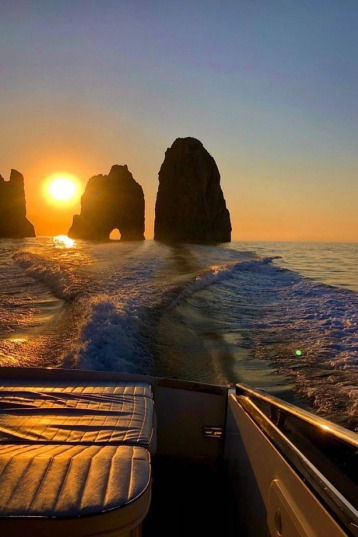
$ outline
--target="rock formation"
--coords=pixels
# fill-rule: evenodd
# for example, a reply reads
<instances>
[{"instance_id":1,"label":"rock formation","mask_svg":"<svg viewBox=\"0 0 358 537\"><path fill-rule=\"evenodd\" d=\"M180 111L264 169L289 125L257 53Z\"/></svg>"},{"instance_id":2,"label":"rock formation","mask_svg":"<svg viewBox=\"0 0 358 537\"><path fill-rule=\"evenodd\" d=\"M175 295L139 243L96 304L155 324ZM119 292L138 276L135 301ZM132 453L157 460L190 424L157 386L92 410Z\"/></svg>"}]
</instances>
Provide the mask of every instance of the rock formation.
<instances>
[{"instance_id":1,"label":"rock formation","mask_svg":"<svg viewBox=\"0 0 358 537\"><path fill-rule=\"evenodd\" d=\"M108 176L99 175L90 178L81 200L81 214L73 216L73 223L68 233L69 237L80 239L101 240L107 240L114 229L118 229L121 234L121 240L144 240L144 196L142 188L134 179L127 166L113 165Z\"/></svg>"},{"instance_id":2,"label":"rock formation","mask_svg":"<svg viewBox=\"0 0 358 537\"><path fill-rule=\"evenodd\" d=\"M35 237L35 231L33 226L26 217L26 206L24 184L24 180L23 175L12 168L11 172L10 179L7 183L0 174L0 238L12 238Z\"/></svg>"},{"instance_id":3,"label":"rock formation","mask_svg":"<svg viewBox=\"0 0 358 537\"><path fill-rule=\"evenodd\" d=\"M231 241L231 228L230 217L220 185L220 174L214 159L197 139L189 137L176 139L171 147L166 151L164 161L159 172L159 186L156 200L154 238L159 241L167 242L209 243L226 242Z\"/></svg>"}]
</instances>

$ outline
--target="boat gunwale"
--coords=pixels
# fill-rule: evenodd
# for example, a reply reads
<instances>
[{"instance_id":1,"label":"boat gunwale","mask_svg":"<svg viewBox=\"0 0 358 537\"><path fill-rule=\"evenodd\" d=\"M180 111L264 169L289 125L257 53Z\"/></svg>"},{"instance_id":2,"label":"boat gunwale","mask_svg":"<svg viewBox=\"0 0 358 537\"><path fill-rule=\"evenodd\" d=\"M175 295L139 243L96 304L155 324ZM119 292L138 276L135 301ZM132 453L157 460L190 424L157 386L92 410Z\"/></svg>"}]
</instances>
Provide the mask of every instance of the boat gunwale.
<instances>
[{"instance_id":1,"label":"boat gunwale","mask_svg":"<svg viewBox=\"0 0 358 537\"><path fill-rule=\"evenodd\" d=\"M276 448L295 471L304 481L307 486L320 500L339 525L347 531L349 536L354 537L358 537L358 511L330 481L300 450L271 420L260 408L256 406L249 396L241 394L239 389L239 395L232 394L232 398L240 405L245 412L262 432L275 449ZM264 400L275 404L272 399L277 399L270 396ZM253 396L257 395L255 390L249 389Z\"/></svg>"}]
</instances>

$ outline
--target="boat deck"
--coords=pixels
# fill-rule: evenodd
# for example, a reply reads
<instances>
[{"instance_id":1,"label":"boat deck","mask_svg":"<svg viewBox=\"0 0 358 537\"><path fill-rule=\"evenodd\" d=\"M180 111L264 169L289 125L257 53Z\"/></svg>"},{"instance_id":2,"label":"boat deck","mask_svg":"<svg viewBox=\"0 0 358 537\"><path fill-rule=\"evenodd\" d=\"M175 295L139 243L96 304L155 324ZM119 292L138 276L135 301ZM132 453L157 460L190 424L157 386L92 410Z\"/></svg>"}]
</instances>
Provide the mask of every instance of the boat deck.
<instances>
[{"instance_id":1,"label":"boat deck","mask_svg":"<svg viewBox=\"0 0 358 537\"><path fill-rule=\"evenodd\" d=\"M356 508L356 480L355 476L358 440L356 435L263 393L237 385L236 390L170 379L136 378L90 372L50 370L28 372L3 370L0 390L0 534L15 537L26 535L40 537L94 537L114 535L125 537L174 537L206 535L245 537L265 537L269 535L333 537L358 536L358 518ZM347 467L342 469L336 463L342 460ZM312 429L312 449L308 433Z\"/></svg>"}]
</instances>

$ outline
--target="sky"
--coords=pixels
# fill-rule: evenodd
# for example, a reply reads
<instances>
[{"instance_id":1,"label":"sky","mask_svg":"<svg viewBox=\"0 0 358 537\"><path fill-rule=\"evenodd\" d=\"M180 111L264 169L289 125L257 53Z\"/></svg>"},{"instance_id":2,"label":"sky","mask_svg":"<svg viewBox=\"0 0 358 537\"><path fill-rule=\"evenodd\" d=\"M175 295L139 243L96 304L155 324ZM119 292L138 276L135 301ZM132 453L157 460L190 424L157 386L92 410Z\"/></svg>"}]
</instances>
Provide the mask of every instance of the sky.
<instances>
[{"instance_id":1,"label":"sky","mask_svg":"<svg viewBox=\"0 0 358 537\"><path fill-rule=\"evenodd\" d=\"M7 180L13 167L24 175L28 217L35 226L37 235L67 234L74 214L80 211L79 196L69 205L52 204L43 194L43 185L49 175L60 172L77 175L82 193L90 176L108 173L113 164L126 164L143 189L146 203L146 238L153 238L155 200L158 187L158 174L166 150L179 137L191 136L199 139L216 161L221 175L221 184L233 226L232 239L239 240L358 241L358 0L55 0L0 0L0 174Z\"/></svg>"}]
</instances>

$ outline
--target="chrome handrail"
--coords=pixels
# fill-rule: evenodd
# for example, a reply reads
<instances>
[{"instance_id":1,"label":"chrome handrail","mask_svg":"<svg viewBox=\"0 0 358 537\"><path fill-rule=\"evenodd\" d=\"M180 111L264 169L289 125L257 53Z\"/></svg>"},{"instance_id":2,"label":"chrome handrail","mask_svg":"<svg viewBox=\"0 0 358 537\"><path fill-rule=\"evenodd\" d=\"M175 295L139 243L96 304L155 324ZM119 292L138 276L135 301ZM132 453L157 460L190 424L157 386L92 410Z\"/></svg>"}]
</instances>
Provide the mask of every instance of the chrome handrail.
<instances>
[{"instance_id":1,"label":"chrome handrail","mask_svg":"<svg viewBox=\"0 0 358 537\"><path fill-rule=\"evenodd\" d=\"M261 390L254 389L241 384L236 384L236 397L238 402L285 458L301 476L309 488L318 495L336 520L342 524L350 536L358 537L358 512L355 500L353 505L337 487L325 475L310 459L306 451L306 455L296 443L286 435L286 419L292 417L302 421L316 428L319 432L347 445L357 457L358 435L339 426L273 396ZM256 405L261 401L270 404L270 417Z\"/></svg>"},{"instance_id":2,"label":"chrome handrail","mask_svg":"<svg viewBox=\"0 0 358 537\"><path fill-rule=\"evenodd\" d=\"M256 398L266 402L290 414L335 436L336 438L345 442L353 447L358 448L358 434L330 421L282 400L260 389L255 389L238 382L235 386L237 395L242 395L253 396Z\"/></svg>"}]
</instances>

